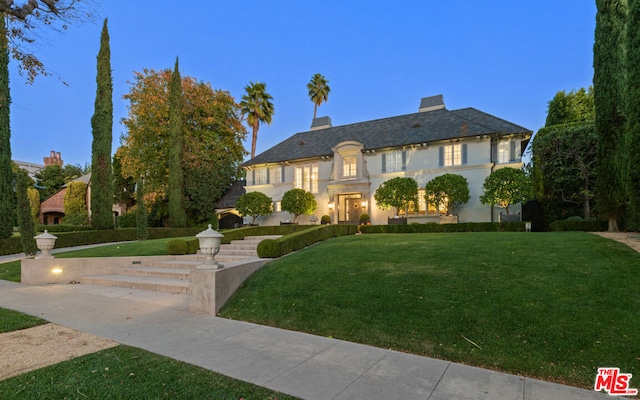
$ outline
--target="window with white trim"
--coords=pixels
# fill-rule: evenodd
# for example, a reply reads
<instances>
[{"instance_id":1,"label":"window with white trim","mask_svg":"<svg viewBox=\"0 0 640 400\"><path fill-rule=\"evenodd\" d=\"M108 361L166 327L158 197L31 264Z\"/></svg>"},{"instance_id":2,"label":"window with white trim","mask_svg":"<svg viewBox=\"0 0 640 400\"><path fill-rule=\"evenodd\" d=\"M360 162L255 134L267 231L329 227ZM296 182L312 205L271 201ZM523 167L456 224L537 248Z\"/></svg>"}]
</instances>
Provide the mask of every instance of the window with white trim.
<instances>
[{"instance_id":1,"label":"window with white trim","mask_svg":"<svg viewBox=\"0 0 640 400\"><path fill-rule=\"evenodd\" d=\"M497 162L500 163L508 163L510 160L510 142L506 141L502 141L498 143L498 158Z\"/></svg>"},{"instance_id":2,"label":"window with white trim","mask_svg":"<svg viewBox=\"0 0 640 400\"><path fill-rule=\"evenodd\" d=\"M296 188L302 189L312 193L318 193L318 166L317 162L312 164L309 164L295 167L295 179L294 184Z\"/></svg>"},{"instance_id":3,"label":"window with white trim","mask_svg":"<svg viewBox=\"0 0 640 400\"><path fill-rule=\"evenodd\" d=\"M257 185L263 185L268 183L268 169L266 168L260 168L255 170L255 180L254 184Z\"/></svg>"},{"instance_id":4,"label":"window with white trim","mask_svg":"<svg viewBox=\"0 0 640 400\"><path fill-rule=\"evenodd\" d=\"M388 153L382 155L383 159L383 172L397 172L406 170L406 151L395 151Z\"/></svg>"},{"instance_id":5,"label":"window with white trim","mask_svg":"<svg viewBox=\"0 0 640 400\"><path fill-rule=\"evenodd\" d=\"M282 179L282 167L273 167L269 169L269 173L270 183L272 184L276 184L281 183Z\"/></svg>"},{"instance_id":6,"label":"window with white trim","mask_svg":"<svg viewBox=\"0 0 640 400\"><path fill-rule=\"evenodd\" d=\"M462 144L453 144L451 145L444 145L444 166L462 165Z\"/></svg>"},{"instance_id":7,"label":"window with white trim","mask_svg":"<svg viewBox=\"0 0 640 400\"><path fill-rule=\"evenodd\" d=\"M348 156L343 158L343 177L345 178L356 177L357 175L357 158L354 156Z\"/></svg>"}]
</instances>

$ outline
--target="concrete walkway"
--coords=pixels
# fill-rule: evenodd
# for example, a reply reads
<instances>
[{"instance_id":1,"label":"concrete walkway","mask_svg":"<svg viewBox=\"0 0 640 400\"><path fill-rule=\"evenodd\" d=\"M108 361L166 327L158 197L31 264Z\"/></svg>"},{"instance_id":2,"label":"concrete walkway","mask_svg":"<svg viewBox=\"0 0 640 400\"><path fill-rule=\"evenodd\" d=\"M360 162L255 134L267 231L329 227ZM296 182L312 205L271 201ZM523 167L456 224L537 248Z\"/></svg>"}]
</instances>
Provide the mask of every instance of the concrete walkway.
<instances>
[{"instance_id":1,"label":"concrete walkway","mask_svg":"<svg viewBox=\"0 0 640 400\"><path fill-rule=\"evenodd\" d=\"M54 323L97 335L206 368L242 380L306 399L390 399L469 400L473 399L566 400L615 399L604 394L429 358L406 354L338 340L188 312L188 296L183 295L87 285L64 285L30 286L0 280L0 306L43 318Z\"/></svg>"}]
</instances>

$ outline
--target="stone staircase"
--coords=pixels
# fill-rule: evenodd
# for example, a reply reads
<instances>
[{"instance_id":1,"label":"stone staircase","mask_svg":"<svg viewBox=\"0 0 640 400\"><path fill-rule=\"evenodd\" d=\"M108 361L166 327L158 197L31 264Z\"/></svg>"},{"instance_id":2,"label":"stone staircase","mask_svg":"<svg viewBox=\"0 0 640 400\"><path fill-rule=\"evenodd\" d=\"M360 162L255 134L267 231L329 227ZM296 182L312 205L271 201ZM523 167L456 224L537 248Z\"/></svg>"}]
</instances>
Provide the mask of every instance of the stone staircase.
<instances>
[{"instance_id":1,"label":"stone staircase","mask_svg":"<svg viewBox=\"0 0 640 400\"><path fill-rule=\"evenodd\" d=\"M192 255L178 256L178 259L170 260L158 260L137 264L121 269L117 274L109 275L86 276L79 279L79 283L84 284L121 287L181 294L187 294L189 290L189 271L204 263L207 258L203 255ZM253 236L247 237L243 240L234 240L229 244L223 244L219 253L215 256L215 260L222 263L226 268L258 258L257 249L258 243L265 239L275 239L281 236L273 236Z\"/></svg>"}]
</instances>

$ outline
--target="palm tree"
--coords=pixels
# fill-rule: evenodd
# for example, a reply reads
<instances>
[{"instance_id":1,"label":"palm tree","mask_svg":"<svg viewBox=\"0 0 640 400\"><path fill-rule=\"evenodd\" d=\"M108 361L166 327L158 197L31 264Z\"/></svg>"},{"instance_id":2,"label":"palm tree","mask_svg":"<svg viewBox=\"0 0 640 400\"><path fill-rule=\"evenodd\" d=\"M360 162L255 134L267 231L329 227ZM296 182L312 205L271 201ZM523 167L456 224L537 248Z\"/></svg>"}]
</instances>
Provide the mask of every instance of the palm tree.
<instances>
[{"instance_id":1,"label":"palm tree","mask_svg":"<svg viewBox=\"0 0 640 400\"><path fill-rule=\"evenodd\" d=\"M266 83L262 82L251 82L245 88L246 93L242 97L240 104L242 114L246 116L247 122L252 127L252 141L251 158L255 157L258 129L261 122L270 125L274 111L274 107L271 101L274 98L266 92Z\"/></svg>"},{"instance_id":2,"label":"palm tree","mask_svg":"<svg viewBox=\"0 0 640 400\"><path fill-rule=\"evenodd\" d=\"M330 92L330 88L328 85L329 81L322 75L317 73L311 77L311 81L307 85L309 97L314 104L314 115L313 117L315 120L316 116L317 107L321 105L322 102L328 101L328 96Z\"/></svg>"}]
</instances>

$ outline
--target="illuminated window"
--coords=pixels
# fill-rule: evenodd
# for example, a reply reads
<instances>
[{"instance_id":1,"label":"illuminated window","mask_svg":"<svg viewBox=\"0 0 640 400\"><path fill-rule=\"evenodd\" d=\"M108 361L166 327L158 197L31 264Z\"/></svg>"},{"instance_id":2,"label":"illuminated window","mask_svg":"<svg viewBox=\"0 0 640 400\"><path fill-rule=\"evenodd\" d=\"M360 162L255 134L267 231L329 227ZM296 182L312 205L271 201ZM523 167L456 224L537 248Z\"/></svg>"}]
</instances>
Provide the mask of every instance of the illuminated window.
<instances>
[{"instance_id":1,"label":"illuminated window","mask_svg":"<svg viewBox=\"0 0 640 400\"><path fill-rule=\"evenodd\" d=\"M356 157L344 157L343 160L343 177L347 178L350 177L354 177L357 175L356 168Z\"/></svg>"},{"instance_id":2,"label":"illuminated window","mask_svg":"<svg viewBox=\"0 0 640 400\"><path fill-rule=\"evenodd\" d=\"M437 208L433 201L429 201L427 204L427 213L431 215L446 215L446 203L448 202L448 198L445 197L441 202ZM431 197L430 200L433 200L433 197Z\"/></svg>"},{"instance_id":3,"label":"illuminated window","mask_svg":"<svg viewBox=\"0 0 640 400\"><path fill-rule=\"evenodd\" d=\"M309 165L297 166L295 169L295 179L294 184L296 188L302 189L308 191L312 193L318 193L318 163L308 164Z\"/></svg>"},{"instance_id":4,"label":"illuminated window","mask_svg":"<svg viewBox=\"0 0 640 400\"><path fill-rule=\"evenodd\" d=\"M498 163L508 163L510 159L510 142L503 141L498 143Z\"/></svg>"},{"instance_id":5,"label":"illuminated window","mask_svg":"<svg viewBox=\"0 0 640 400\"><path fill-rule=\"evenodd\" d=\"M444 166L462 165L462 144L454 144L452 145L448 145L444 146Z\"/></svg>"},{"instance_id":6,"label":"illuminated window","mask_svg":"<svg viewBox=\"0 0 640 400\"><path fill-rule=\"evenodd\" d=\"M275 212L279 212L283 211L281 209L281 203L282 202L279 201L275 202L275 204L274 208Z\"/></svg>"}]
</instances>

